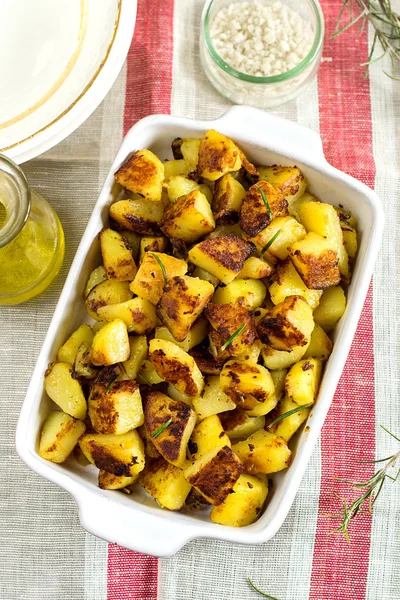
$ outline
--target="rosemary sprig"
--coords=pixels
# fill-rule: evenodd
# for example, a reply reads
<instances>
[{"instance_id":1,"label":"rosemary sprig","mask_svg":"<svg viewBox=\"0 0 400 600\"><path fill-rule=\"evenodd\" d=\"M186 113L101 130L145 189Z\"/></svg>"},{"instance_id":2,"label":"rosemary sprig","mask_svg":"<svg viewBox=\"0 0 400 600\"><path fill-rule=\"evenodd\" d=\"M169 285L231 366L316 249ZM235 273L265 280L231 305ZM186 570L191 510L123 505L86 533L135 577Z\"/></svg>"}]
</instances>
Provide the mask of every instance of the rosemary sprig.
<instances>
[{"instance_id":1,"label":"rosemary sprig","mask_svg":"<svg viewBox=\"0 0 400 600\"><path fill-rule=\"evenodd\" d=\"M151 437L154 439L160 436L169 426L173 421L173 419L171 418L164 423L153 433Z\"/></svg>"},{"instance_id":2,"label":"rosemary sprig","mask_svg":"<svg viewBox=\"0 0 400 600\"><path fill-rule=\"evenodd\" d=\"M344 0L344 1L339 13L334 33L332 37L336 37L360 21L361 21L361 33L367 22L370 23L374 31L374 35L367 61L360 66L366 66L365 75L368 76L368 69L371 64L380 60L387 55L390 57L393 69L400 64L400 15L392 10L391 4L391 0ZM350 19L345 25L341 27L342 19L347 6L349 9ZM353 5L354 1L361 11L353 19ZM383 53L374 58L374 54L378 41ZM387 76L393 79L400 80L400 79L384 71Z\"/></svg>"},{"instance_id":3,"label":"rosemary sprig","mask_svg":"<svg viewBox=\"0 0 400 600\"><path fill-rule=\"evenodd\" d=\"M282 420L298 412L308 408L312 406L312 402L311 404L302 405L295 408L280 415L276 418L270 423L268 424L267 428L269 428L276 424Z\"/></svg>"},{"instance_id":4,"label":"rosemary sprig","mask_svg":"<svg viewBox=\"0 0 400 600\"><path fill-rule=\"evenodd\" d=\"M159 257L153 252L150 252L150 253L155 259L159 265L161 269L164 279L165 283L167 283L167 276L165 267L163 263Z\"/></svg>"},{"instance_id":5,"label":"rosemary sprig","mask_svg":"<svg viewBox=\"0 0 400 600\"><path fill-rule=\"evenodd\" d=\"M275 233L266 244L263 248L260 253L260 256L263 256L264 254L277 238L281 232L281 229L278 229Z\"/></svg>"},{"instance_id":6,"label":"rosemary sprig","mask_svg":"<svg viewBox=\"0 0 400 600\"><path fill-rule=\"evenodd\" d=\"M105 395L108 395L111 389L111 387L114 382L117 378L118 377L117 375L113 377L108 384L105 393Z\"/></svg>"},{"instance_id":7,"label":"rosemary sprig","mask_svg":"<svg viewBox=\"0 0 400 600\"><path fill-rule=\"evenodd\" d=\"M353 501L349 505L348 500L341 498L335 492L335 496L341 500L343 504L340 513L335 515L327 515L334 519L340 519L341 524L330 533L341 533L349 543L350 541L348 529L352 521L359 513L366 511L362 511L364 503L368 502L368 512L371 512L379 496L386 478L396 481L400 474L400 467L395 477L388 474L389 469L395 466L400 457L400 450L387 458L369 462L375 463L387 461L385 466L376 471L372 477L365 481L357 482L336 478L337 480L350 485L352 490L359 490L363 492ZM400 442L400 438L396 436L383 426L381 426L384 430L395 439Z\"/></svg>"},{"instance_id":8,"label":"rosemary sprig","mask_svg":"<svg viewBox=\"0 0 400 600\"><path fill-rule=\"evenodd\" d=\"M277 598L264 592L255 586L255 585L249 577L248 576L247 580L251 587L257 592L261 595L272 600L278 600Z\"/></svg>"},{"instance_id":9,"label":"rosemary sprig","mask_svg":"<svg viewBox=\"0 0 400 600\"><path fill-rule=\"evenodd\" d=\"M231 344L238 335L240 335L245 328L247 324L248 323L244 323L235 331L221 347L221 351L222 349L223 351L227 348L229 344Z\"/></svg>"},{"instance_id":10,"label":"rosemary sprig","mask_svg":"<svg viewBox=\"0 0 400 600\"><path fill-rule=\"evenodd\" d=\"M257 188L260 192L261 196L266 208L268 215L269 219L272 220L273 216L268 200L265 194L265 193L261 187L257 186Z\"/></svg>"}]
</instances>

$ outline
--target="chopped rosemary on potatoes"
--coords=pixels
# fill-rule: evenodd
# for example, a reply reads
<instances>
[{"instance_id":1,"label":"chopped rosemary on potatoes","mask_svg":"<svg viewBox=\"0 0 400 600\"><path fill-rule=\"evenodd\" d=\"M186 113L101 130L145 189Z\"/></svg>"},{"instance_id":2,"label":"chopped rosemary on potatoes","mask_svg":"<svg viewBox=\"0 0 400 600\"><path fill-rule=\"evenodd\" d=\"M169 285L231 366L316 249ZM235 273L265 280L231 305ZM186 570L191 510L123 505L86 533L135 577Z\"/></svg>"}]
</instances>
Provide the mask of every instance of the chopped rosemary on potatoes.
<instances>
[{"instance_id":1,"label":"chopped rosemary on potatoes","mask_svg":"<svg viewBox=\"0 0 400 600\"><path fill-rule=\"evenodd\" d=\"M269 428L286 418L298 412L311 407L312 403L304 405L300 406L299 406L281 415L280 415L276 418L270 423L268 424L267 428Z\"/></svg>"},{"instance_id":2,"label":"chopped rosemary on potatoes","mask_svg":"<svg viewBox=\"0 0 400 600\"><path fill-rule=\"evenodd\" d=\"M279 228L276 232L270 239L262 249L260 253L260 256L263 256L264 254L278 237L282 230L280 229Z\"/></svg>"},{"instance_id":3,"label":"chopped rosemary on potatoes","mask_svg":"<svg viewBox=\"0 0 400 600\"><path fill-rule=\"evenodd\" d=\"M155 259L159 265L161 269L164 279L165 283L167 283L167 276L165 267L163 263L160 259L154 252L150 252L150 253Z\"/></svg>"},{"instance_id":4,"label":"chopped rosemary on potatoes","mask_svg":"<svg viewBox=\"0 0 400 600\"><path fill-rule=\"evenodd\" d=\"M117 375L115 376L114 376L108 384L106 390L105 394L108 395L111 389L111 387L115 380L117 379Z\"/></svg>"},{"instance_id":5,"label":"chopped rosemary on potatoes","mask_svg":"<svg viewBox=\"0 0 400 600\"><path fill-rule=\"evenodd\" d=\"M260 186L257 186L257 188L260 192L261 196L267 210L268 216L271 221L273 219L273 215L267 198L264 191L263 190Z\"/></svg>"},{"instance_id":6,"label":"chopped rosemary on potatoes","mask_svg":"<svg viewBox=\"0 0 400 600\"><path fill-rule=\"evenodd\" d=\"M222 345L221 350L225 350L234 340L238 335L240 335L245 328L247 324L245 323L244 323L230 336L226 342Z\"/></svg>"},{"instance_id":7,"label":"chopped rosemary on potatoes","mask_svg":"<svg viewBox=\"0 0 400 600\"><path fill-rule=\"evenodd\" d=\"M157 438L158 437L172 424L173 420L174 419L170 418L153 433L151 437L153 438Z\"/></svg>"}]
</instances>

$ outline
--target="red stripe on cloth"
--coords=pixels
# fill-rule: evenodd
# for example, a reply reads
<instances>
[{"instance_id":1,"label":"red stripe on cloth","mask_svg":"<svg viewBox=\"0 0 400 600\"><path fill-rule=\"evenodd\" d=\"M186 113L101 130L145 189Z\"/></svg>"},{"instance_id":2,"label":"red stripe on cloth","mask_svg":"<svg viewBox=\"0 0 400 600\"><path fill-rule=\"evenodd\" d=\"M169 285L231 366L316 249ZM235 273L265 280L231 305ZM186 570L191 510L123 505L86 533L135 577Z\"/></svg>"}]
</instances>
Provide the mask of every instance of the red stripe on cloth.
<instances>
[{"instance_id":1,"label":"red stripe on cloth","mask_svg":"<svg viewBox=\"0 0 400 600\"><path fill-rule=\"evenodd\" d=\"M358 461L375 459L375 424L372 291L370 288L351 350L331 408L321 435L322 461L322 475L318 517L311 579L310 600L361 600L365 598L369 558L371 523L371 515L360 515L353 523L350 530L351 545L340 535L328 535L340 523L331 519L326 514L338 514L342 503L335 497L334 491L343 497L351 497L348 485L334 481L335 476L352 480L363 480L373 472L373 465L360 465ZM322 0L327 29L324 52L326 60L322 64L319 76L319 94L320 128L326 157L332 164L356 177L372 187L374 183L375 173L372 142L372 126L369 83L363 76L363 69L359 64L367 60L368 50L367 30L361 35L358 27L351 28L336 39L330 39L343 0Z\"/></svg>"},{"instance_id":2,"label":"red stripe on cloth","mask_svg":"<svg viewBox=\"0 0 400 600\"><path fill-rule=\"evenodd\" d=\"M127 59L127 75L124 120L124 135L138 119L154 113L169 113L171 106L173 47L173 24L174 4L173 0L139 0L136 27ZM107 600L157 600L158 559L109 544L108 557L108 591Z\"/></svg>"}]
</instances>

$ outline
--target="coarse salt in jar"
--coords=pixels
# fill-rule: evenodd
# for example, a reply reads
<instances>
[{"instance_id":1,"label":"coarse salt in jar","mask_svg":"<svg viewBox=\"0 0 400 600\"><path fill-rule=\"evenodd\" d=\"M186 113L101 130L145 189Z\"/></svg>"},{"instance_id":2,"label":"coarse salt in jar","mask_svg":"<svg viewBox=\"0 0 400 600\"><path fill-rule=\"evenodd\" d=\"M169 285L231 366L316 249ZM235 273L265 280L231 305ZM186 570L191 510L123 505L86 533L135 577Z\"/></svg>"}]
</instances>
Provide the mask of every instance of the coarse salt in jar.
<instances>
[{"instance_id":1,"label":"coarse salt in jar","mask_svg":"<svg viewBox=\"0 0 400 600\"><path fill-rule=\"evenodd\" d=\"M210 81L220 94L237 104L245 104L263 108L273 108L297 97L315 77L321 60L324 34L324 22L322 10L318 2L314 0L277 0L270 2L266 0L208 0L203 10L200 43L200 54L203 67Z\"/></svg>"}]
</instances>

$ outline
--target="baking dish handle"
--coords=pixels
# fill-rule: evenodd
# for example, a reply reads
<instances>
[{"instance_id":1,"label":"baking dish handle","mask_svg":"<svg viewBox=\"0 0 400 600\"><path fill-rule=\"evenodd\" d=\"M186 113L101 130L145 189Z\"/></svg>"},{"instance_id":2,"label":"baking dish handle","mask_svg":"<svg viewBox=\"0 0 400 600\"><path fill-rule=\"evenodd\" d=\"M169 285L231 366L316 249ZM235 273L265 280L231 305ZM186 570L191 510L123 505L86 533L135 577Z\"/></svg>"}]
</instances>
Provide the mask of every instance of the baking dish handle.
<instances>
[{"instance_id":1,"label":"baking dish handle","mask_svg":"<svg viewBox=\"0 0 400 600\"><path fill-rule=\"evenodd\" d=\"M96 493L86 491L85 496L77 499L79 507L79 517L82 525L88 532L113 544L146 554L159 557L168 557L174 554L189 541L200 536L196 528L185 522L184 527L174 519L173 513L168 513L168 518L158 516L152 511L147 513L148 507L135 508L128 505L121 505L117 507L106 494L112 494L116 492L106 492L101 496Z\"/></svg>"},{"instance_id":2,"label":"baking dish handle","mask_svg":"<svg viewBox=\"0 0 400 600\"><path fill-rule=\"evenodd\" d=\"M247 140L261 147L266 147L285 156L301 156L314 157L320 161L325 160L321 138L318 133L308 128L259 109L248 106L232 106L220 117L213 122L213 127L218 130L218 124L222 123L231 130L230 135L235 136L235 131L238 138L245 133Z\"/></svg>"}]
</instances>

